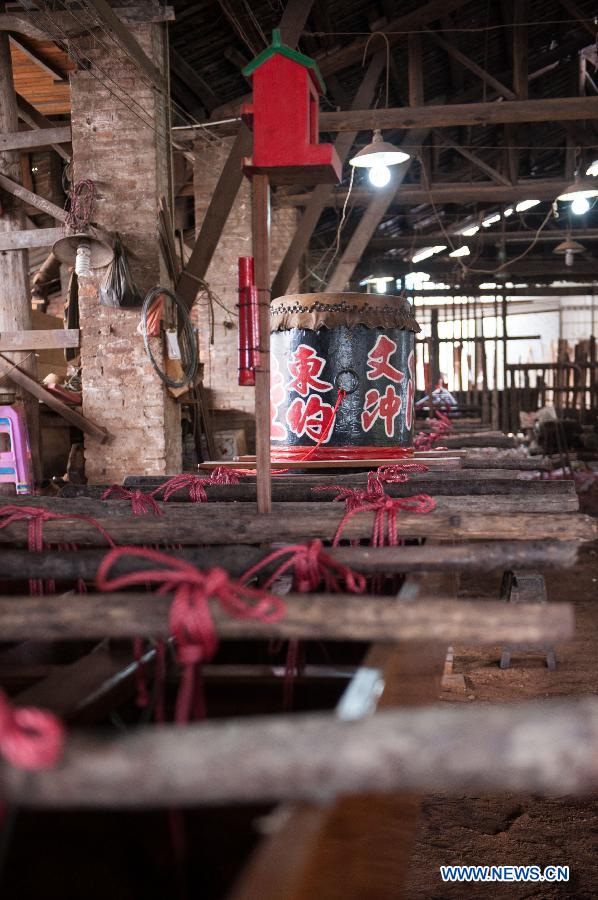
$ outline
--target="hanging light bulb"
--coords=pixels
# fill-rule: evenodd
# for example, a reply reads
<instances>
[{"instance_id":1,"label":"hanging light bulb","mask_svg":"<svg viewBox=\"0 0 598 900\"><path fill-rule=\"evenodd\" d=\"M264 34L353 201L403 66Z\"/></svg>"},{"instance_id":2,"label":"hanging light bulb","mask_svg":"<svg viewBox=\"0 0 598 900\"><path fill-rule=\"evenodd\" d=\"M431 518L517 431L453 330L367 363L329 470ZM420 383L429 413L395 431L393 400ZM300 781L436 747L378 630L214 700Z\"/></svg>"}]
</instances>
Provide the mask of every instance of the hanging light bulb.
<instances>
[{"instance_id":1,"label":"hanging light bulb","mask_svg":"<svg viewBox=\"0 0 598 900\"><path fill-rule=\"evenodd\" d=\"M566 240L559 244L554 248L553 253L560 255L565 257L565 265L568 267L572 267L574 263L574 259L575 255L585 252L585 247L576 241L573 240L569 234Z\"/></svg>"},{"instance_id":2,"label":"hanging light bulb","mask_svg":"<svg viewBox=\"0 0 598 900\"><path fill-rule=\"evenodd\" d=\"M409 154L399 150L392 144L383 140L381 130L374 129L372 142L357 153L350 161L350 166L369 169L369 180L372 185L379 188L385 187L390 182L391 174L388 167L404 162L409 158Z\"/></svg>"},{"instance_id":3,"label":"hanging light bulb","mask_svg":"<svg viewBox=\"0 0 598 900\"><path fill-rule=\"evenodd\" d=\"M598 190L592 186L582 182L578 172L576 172L573 183L568 186L556 199L561 202L571 201L570 210L573 214L582 215L588 212L590 208L589 199L598 197Z\"/></svg>"},{"instance_id":4,"label":"hanging light bulb","mask_svg":"<svg viewBox=\"0 0 598 900\"><path fill-rule=\"evenodd\" d=\"M389 183L391 176L390 170L386 164L377 163L369 168L368 177L371 184L375 187L380 188L384 187Z\"/></svg>"},{"instance_id":5,"label":"hanging light bulb","mask_svg":"<svg viewBox=\"0 0 598 900\"><path fill-rule=\"evenodd\" d=\"M586 196L584 196L583 193L573 199L570 206L571 212L577 215L583 215L587 213L590 208L590 204Z\"/></svg>"}]
</instances>

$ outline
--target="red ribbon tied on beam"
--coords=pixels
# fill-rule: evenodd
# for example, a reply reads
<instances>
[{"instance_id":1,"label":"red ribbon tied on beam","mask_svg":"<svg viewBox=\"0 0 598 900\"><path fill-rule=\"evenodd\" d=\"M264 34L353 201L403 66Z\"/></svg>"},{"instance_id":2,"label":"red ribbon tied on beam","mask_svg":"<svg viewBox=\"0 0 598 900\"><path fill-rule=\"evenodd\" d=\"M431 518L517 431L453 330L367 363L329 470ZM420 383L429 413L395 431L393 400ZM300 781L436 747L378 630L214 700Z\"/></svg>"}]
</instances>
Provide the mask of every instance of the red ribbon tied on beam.
<instances>
[{"instance_id":1,"label":"red ribbon tied on beam","mask_svg":"<svg viewBox=\"0 0 598 900\"><path fill-rule=\"evenodd\" d=\"M30 771L37 771L53 767L59 762L63 751L65 735L64 727L58 718L49 712L33 707L12 707L4 693L0 690L0 753L6 761L14 767Z\"/></svg>"},{"instance_id":2,"label":"red ribbon tied on beam","mask_svg":"<svg viewBox=\"0 0 598 900\"><path fill-rule=\"evenodd\" d=\"M264 589L269 589L277 579L289 570L293 570L293 589L301 593L307 593L317 590L322 583L328 592L340 593L344 586L347 592L361 594L366 590L366 580L364 576L354 571L349 567L339 563L325 551L321 540L317 539L307 544L296 544L288 545L271 553L244 573L240 580L244 583L252 579L272 563L281 559L281 563L263 585Z\"/></svg>"},{"instance_id":3,"label":"red ribbon tied on beam","mask_svg":"<svg viewBox=\"0 0 598 900\"><path fill-rule=\"evenodd\" d=\"M164 515L162 511L152 495L146 494L139 490L129 490L119 485L113 485L106 490L102 495L101 499L106 500L113 496L117 499L128 500L131 502L131 509L134 516L139 516L151 513L155 515Z\"/></svg>"},{"instance_id":4,"label":"red ribbon tied on beam","mask_svg":"<svg viewBox=\"0 0 598 900\"><path fill-rule=\"evenodd\" d=\"M197 667L213 658L218 647L218 639L210 611L209 600L217 601L226 613L235 619L254 619L266 623L278 621L283 615L285 607L282 599L263 590L252 588L230 579L224 570L217 568L203 571L186 562L147 548L125 547L114 549L107 554L97 572L96 582L99 591L116 591L126 588L155 584L157 595L174 594L169 616L169 630L176 640L178 660L183 668L180 690L177 698L175 718L178 723L188 722L192 709L198 710ZM125 556L155 563L157 567L110 578L110 570L118 560Z\"/></svg>"}]
</instances>

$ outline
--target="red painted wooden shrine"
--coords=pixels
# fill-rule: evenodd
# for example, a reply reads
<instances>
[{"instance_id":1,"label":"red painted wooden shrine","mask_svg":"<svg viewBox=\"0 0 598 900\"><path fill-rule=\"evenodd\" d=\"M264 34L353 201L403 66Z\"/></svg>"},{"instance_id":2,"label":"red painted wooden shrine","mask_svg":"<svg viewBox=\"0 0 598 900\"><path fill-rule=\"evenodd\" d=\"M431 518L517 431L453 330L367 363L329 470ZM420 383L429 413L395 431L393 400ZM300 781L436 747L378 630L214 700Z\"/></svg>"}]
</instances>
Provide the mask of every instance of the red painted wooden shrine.
<instances>
[{"instance_id":1,"label":"red painted wooden shrine","mask_svg":"<svg viewBox=\"0 0 598 900\"><path fill-rule=\"evenodd\" d=\"M254 137L253 156L244 160L244 173L250 176L254 173L267 174L272 184L289 184L298 182L308 184L340 182L342 164L332 144L318 144L319 124L318 98L326 90L315 61L281 43L280 34L277 28L273 34L273 43L243 70L243 74L252 78L253 103L242 106L242 115L252 128Z\"/></svg>"}]
</instances>

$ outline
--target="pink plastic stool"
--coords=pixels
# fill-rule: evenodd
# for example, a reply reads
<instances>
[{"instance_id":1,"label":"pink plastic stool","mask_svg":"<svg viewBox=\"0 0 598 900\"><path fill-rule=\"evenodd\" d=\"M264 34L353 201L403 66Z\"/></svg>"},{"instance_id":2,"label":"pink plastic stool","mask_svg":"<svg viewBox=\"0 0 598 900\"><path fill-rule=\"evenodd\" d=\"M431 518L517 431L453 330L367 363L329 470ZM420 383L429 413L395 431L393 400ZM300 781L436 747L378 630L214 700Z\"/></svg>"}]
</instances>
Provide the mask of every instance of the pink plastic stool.
<instances>
[{"instance_id":1,"label":"pink plastic stool","mask_svg":"<svg viewBox=\"0 0 598 900\"><path fill-rule=\"evenodd\" d=\"M19 405L11 405L7 406L0 406L0 435L7 434L10 445L9 449L3 452L0 449L0 483L11 483L15 484L17 495L30 494L33 490L33 478L31 453L24 409Z\"/></svg>"}]
</instances>

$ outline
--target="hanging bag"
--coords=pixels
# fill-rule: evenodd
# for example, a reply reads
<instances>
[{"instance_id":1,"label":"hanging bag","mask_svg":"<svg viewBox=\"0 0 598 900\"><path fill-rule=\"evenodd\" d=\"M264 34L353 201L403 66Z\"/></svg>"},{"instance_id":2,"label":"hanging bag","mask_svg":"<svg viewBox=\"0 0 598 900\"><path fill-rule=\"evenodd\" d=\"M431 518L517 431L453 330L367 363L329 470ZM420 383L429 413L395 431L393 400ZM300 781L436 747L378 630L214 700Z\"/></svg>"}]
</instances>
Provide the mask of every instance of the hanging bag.
<instances>
[{"instance_id":1,"label":"hanging bag","mask_svg":"<svg viewBox=\"0 0 598 900\"><path fill-rule=\"evenodd\" d=\"M105 306L116 308L131 308L140 307L143 302L143 297L133 279L128 260L127 254L118 235L117 234L114 244L114 257L108 268L106 275L100 289L100 303Z\"/></svg>"}]
</instances>

